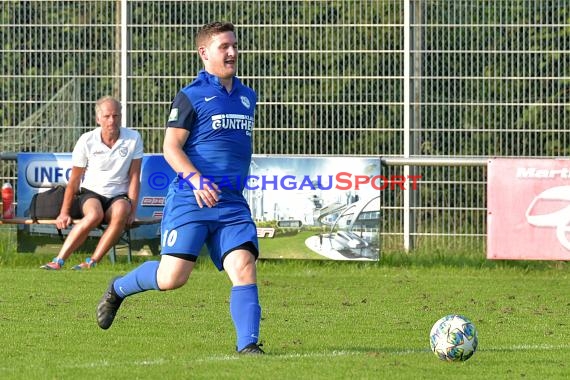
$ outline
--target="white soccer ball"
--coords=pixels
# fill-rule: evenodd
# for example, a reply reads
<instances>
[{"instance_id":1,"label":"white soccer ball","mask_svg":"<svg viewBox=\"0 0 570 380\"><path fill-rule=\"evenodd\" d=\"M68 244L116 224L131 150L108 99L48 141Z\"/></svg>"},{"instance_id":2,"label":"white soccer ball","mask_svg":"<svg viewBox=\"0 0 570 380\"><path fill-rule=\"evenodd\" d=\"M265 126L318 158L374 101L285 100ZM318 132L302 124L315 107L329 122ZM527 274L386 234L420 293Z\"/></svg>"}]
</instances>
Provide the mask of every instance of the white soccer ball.
<instances>
[{"instance_id":1,"label":"white soccer ball","mask_svg":"<svg viewBox=\"0 0 570 380\"><path fill-rule=\"evenodd\" d=\"M445 361L463 361L467 360L475 353L478 343L477 331L473 323L465 317L460 315L447 315L436 322L433 326L430 333L430 345L432 350L436 356Z\"/></svg>"}]
</instances>

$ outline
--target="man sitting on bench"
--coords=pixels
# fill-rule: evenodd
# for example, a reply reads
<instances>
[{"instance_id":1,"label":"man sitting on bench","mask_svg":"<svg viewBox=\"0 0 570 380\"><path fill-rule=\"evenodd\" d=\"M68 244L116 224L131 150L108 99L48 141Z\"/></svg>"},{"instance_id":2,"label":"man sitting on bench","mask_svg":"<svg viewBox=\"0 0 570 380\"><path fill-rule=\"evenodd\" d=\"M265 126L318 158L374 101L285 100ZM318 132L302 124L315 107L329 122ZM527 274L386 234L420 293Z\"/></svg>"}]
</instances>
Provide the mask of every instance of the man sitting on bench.
<instances>
[{"instance_id":1,"label":"man sitting on bench","mask_svg":"<svg viewBox=\"0 0 570 380\"><path fill-rule=\"evenodd\" d=\"M61 210L56 222L57 229L67 228L73 222L70 213L73 202L79 201L83 218L72 228L63 244L57 257L40 268L50 270L60 270L69 256L85 242L91 230L103 224L107 225L92 255L83 262L72 268L76 270L93 268L114 245L119 239L125 228L130 226L134 220L140 187L140 175L143 152L143 144L140 134L134 130L120 127L121 115L121 104L113 97L105 96L97 101L95 107L97 128L84 134L78 139L72 154L72 167Z\"/></svg>"}]
</instances>

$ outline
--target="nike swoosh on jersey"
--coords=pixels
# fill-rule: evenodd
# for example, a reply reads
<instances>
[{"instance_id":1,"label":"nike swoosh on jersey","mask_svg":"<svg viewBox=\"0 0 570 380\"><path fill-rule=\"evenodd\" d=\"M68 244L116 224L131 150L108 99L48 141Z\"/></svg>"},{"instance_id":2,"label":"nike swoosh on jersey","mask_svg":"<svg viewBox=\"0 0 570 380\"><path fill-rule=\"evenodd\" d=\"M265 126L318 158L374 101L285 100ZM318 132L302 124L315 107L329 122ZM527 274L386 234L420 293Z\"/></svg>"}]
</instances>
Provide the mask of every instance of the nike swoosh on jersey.
<instances>
[{"instance_id":1,"label":"nike swoosh on jersey","mask_svg":"<svg viewBox=\"0 0 570 380\"><path fill-rule=\"evenodd\" d=\"M213 96L211 97L206 97L203 99L207 102L211 101L212 100L218 96Z\"/></svg>"}]
</instances>

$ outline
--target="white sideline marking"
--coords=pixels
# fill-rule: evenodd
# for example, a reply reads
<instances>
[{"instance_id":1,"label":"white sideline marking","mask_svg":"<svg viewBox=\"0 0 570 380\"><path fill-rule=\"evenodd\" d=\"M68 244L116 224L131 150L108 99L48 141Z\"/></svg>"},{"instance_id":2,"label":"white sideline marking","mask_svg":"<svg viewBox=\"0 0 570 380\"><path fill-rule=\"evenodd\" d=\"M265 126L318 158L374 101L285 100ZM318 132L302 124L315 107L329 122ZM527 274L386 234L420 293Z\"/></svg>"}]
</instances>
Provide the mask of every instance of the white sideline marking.
<instances>
[{"instance_id":1,"label":"white sideline marking","mask_svg":"<svg viewBox=\"0 0 570 380\"><path fill-rule=\"evenodd\" d=\"M365 354L364 352L360 352L340 351L334 351L330 352L314 353L295 354L273 355L267 355L263 357L277 358L278 359L283 358L287 359L294 358L306 358L329 357L347 356L354 355ZM237 360L243 358L243 356L235 355L225 355L221 356L213 356L195 360L192 362L210 362L232 360Z\"/></svg>"},{"instance_id":2,"label":"white sideline marking","mask_svg":"<svg viewBox=\"0 0 570 380\"><path fill-rule=\"evenodd\" d=\"M323 352L301 353L296 353L277 355L269 354L265 356L268 359L283 359L306 358L320 358L350 356L364 356L374 352L397 355L405 355L414 354L431 351L427 349L407 350L391 351L384 348L373 351L366 352L362 351L339 351ZM91 368L116 367L134 364L136 366L152 366L168 364L174 361L163 358L158 358L151 360L142 360L131 362L110 362L106 360L87 363L83 363L65 366L67 368ZM477 350L482 352L493 351L548 351L566 349L570 349L570 345L557 345L540 344L536 345L515 345L508 347L493 347ZM200 363L219 362L239 360L245 357L233 354L235 355L218 355L190 360L194 363Z\"/></svg>"}]
</instances>

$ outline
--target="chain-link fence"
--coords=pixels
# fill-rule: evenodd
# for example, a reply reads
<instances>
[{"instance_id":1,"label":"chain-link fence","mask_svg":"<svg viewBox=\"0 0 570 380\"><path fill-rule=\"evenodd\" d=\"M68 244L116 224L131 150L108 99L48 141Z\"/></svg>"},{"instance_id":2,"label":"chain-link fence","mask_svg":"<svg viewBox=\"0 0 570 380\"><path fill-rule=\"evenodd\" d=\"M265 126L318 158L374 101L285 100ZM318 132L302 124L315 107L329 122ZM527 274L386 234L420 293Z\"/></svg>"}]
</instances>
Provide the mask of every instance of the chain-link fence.
<instances>
[{"instance_id":1,"label":"chain-link fence","mask_svg":"<svg viewBox=\"0 0 570 380\"><path fill-rule=\"evenodd\" d=\"M0 151L71 151L78 135L94 127L94 101L105 93L119 97L124 105L125 124L142 132L146 152L159 153L170 102L178 90L195 76L201 65L194 47L194 35L198 27L214 20L228 20L236 24L240 51L239 78L259 92L254 140L256 153L299 155L366 155L388 157L566 156L570 147L570 133L566 126L570 120L570 0L380 0L280 1L276 0L180 1L54 1L36 1L5 1L1 3L0 35L2 58L0 81ZM468 245L483 246L485 233L485 166L424 166L411 169L423 176L410 208L404 209L402 192L383 193L383 220L384 249L401 248L405 212L412 216L417 247L452 246L463 241ZM14 181L14 162L2 161L1 180ZM403 167L388 167L388 174L402 174Z\"/></svg>"}]
</instances>

